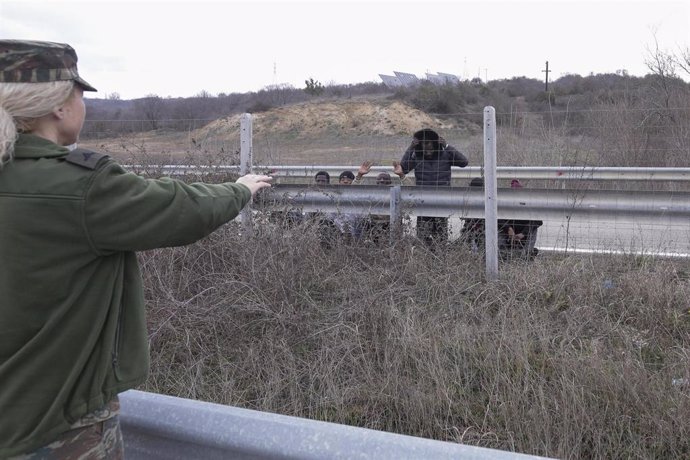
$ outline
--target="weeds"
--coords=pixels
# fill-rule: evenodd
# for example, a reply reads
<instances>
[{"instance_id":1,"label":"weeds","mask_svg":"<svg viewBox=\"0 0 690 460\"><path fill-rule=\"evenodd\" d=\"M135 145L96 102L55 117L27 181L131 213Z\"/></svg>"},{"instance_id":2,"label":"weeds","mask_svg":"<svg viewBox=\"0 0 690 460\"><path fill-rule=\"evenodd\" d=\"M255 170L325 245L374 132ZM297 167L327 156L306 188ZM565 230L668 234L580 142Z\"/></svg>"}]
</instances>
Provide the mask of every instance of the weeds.
<instances>
[{"instance_id":1,"label":"weeds","mask_svg":"<svg viewBox=\"0 0 690 460\"><path fill-rule=\"evenodd\" d=\"M676 379L689 378L690 329L688 263L632 257L542 257L533 262L502 264L500 280L491 284L483 279L483 260L460 246L432 252L407 239L392 247L336 245L327 250L319 244L318 230L306 223L290 229L258 226L253 235L240 235L238 224L230 223L204 240L191 246L152 251L140 254L148 304L152 368L145 390L249 408L480 446L564 458L687 458L690 452L690 404L687 386L671 384Z\"/></svg>"}]
</instances>

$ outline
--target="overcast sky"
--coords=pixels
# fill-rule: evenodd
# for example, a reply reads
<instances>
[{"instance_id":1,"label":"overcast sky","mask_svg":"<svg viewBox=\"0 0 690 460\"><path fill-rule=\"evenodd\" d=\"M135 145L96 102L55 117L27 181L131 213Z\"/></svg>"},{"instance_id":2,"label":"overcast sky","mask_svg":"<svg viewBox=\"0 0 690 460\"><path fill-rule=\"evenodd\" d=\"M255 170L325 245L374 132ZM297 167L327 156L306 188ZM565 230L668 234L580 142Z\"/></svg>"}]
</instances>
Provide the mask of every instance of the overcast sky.
<instances>
[{"instance_id":1,"label":"overcast sky","mask_svg":"<svg viewBox=\"0 0 690 460\"><path fill-rule=\"evenodd\" d=\"M455 1L262 1L116 1L0 0L0 37L45 40L69 43L78 51L81 77L99 89L98 98L117 91L124 100L154 94L164 97L188 97L205 90L211 94L256 91L268 85L286 83L302 88L307 77L325 83L381 82L379 75L402 71L422 77L428 72L447 72L466 78L499 79L521 76L544 79L545 61L549 60L550 80L569 73L584 75L626 70L632 75L646 75L645 56L656 40L662 50L675 51L690 46L690 1L541 1L529 2L513 0Z\"/></svg>"}]
</instances>

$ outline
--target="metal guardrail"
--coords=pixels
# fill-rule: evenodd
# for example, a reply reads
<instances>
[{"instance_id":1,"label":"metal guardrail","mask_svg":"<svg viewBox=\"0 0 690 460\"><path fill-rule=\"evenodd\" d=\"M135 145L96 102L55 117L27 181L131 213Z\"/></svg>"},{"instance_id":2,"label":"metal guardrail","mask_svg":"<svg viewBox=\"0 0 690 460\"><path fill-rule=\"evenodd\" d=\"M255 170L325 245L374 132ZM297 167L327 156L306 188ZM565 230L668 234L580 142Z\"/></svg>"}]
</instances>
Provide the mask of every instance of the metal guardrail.
<instances>
[{"instance_id":1,"label":"metal guardrail","mask_svg":"<svg viewBox=\"0 0 690 460\"><path fill-rule=\"evenodd\" d=\"M565 180L617 180L690 181L690 168L651 168L629 167L598 167L576 166L553 167L515 166L497 166L497 179L509 179L516 178L520 179ZM325 170L333 177L337 177L344 170L356 171L359 166L340 166L326 165L296 166L274 165L253 165L252 170L257 173L269 173L277 177L307 178L312 179L317 171ZM219 165L215 166L191 165L124 165L125 168L135 171L157 171L169 175L201 174L215 172L239 172L240 165ZM483 168L478 166L461 168L451 167L451 174L453 179L469 179L482 175ZM393 173L392 167L382 166L373 166L368 176L374 177L381 172ZM410 172L409 176L414 177L414 172Z\"/></svg>"},{"instance_id":2,"label":"metal guardrail","mask_svg":"<svg viewBox=\"0 0 690 460\"><path fill-rule=\"evenodd\" d=\"M498 213L499 218L539 220L559 220L576 216L582 219L627 217L637 220L664 221L687 224L690 220L690 192L593 190L523 189L502 188L497 195ZM330 212L388 214L396 211L390 209L391 195L396 187L386 187L365 185L349 186L332 185L321 187L281 184L277 184L262 195L254 207L268 207L276 209L298 208L306 212ZM431 216L484 217L484 191L473 187L439 187L405 186L400 188L401 208L420 215Z\"/></svg>"},{"instance_id":3,"label":"metal guardrail","mask_svg":"<svg viewBox=\"0 0 690 460\"><path fill-rule=\"evenodd\" d=\"M390 433L380 431L251 410L132 390L120 394L121 412L120 418L124 437L126 458L130 460L221 459L375 459L379 460L424 459L524 460L545 458Z\"/></svg>"},{"instance_id":4,"label":"metal guardrail","mask_svg":"<svg viewBox=\"0 0 690 460\"><path fill-rule=\"evenodd\" d=\"M690 257L690 192L650 191L582 190L503 188L496 193L497 219L514 219L542 221L537 246L542 251L600 253L613 254L619 252L685 258ZM411 186L406 187L356 186L328 186L322 187L279 184L263 192L255 199L254 208L272 211L290 211L285 217L295 222L313 212L348 214L362 217L367 214L392 215L390 239L394 241L401 228L403 214L447 217L457 236L464 218L484 218L484 191L473 187L433 187Z\"/></svg>"}]
</instances>

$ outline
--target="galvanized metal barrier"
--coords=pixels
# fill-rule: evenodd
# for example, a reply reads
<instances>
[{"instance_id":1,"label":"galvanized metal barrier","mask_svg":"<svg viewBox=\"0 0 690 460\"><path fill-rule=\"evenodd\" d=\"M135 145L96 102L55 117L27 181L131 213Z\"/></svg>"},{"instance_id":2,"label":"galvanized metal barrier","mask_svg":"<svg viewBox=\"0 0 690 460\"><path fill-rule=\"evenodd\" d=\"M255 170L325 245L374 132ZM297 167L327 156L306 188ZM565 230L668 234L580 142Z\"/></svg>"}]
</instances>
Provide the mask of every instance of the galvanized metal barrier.
<instances>
[{"instance_id":1,"label":"galvanized metal barrier","mask_svg":"<svg viewBox=\"0 0 690 460\"><path fill-rule=\"evenodd\" d=\"M244 409L228 406L131 390L120 394L122 428L125 441L125 452L127 460L222 459L374 459L380 460L427 459L523 460L545 458L390 433L368 429Z\"/></svg>"},{"instance_id":2,"label":"galvanized metal barrier","mask_svg":"<svg viewBox=\"0 0 690 460\"><path fill-rule=\"evenodd\" d=\"M642 219L655 222L664 221L687 224L690 220L690 192L651 191L585 190L503 188L497 193L498 218L543 220L578 217L584 219L605 216L612 218L617 216L631 218L638 222ZM330 185L321 187L283 184L278 184L264 192L254 205L282 209L295 207L307 212L329 212L387 214L396 211L390 210L392 187L362 185L356 186L346 186ZM473 187L441 187L405 186L400 188L400 205L403 209L420 215L445 217L454 216L479 218L484 217L484 190Z\"/></svg>"},{"instance_id":3,"label":"galvanized metal barrier","mask_svg":"<svg viewBox=\"0 0 690 460\"><path fill-rule=\"evenodd\" d=\"M647 254L668 257L690 257L690 192L650 191L584 190L501 188L496 195L498 219L543 220L537 243L539 250L562 252ZM305 217L314 212L349 214L363 216L367 214L391 215L391 239L400 233L401 214L447 217L456 236L465 218L485 218L484 191L474 187L432 187L410 186L406 187L356 186L326 186L322 187L278 184L269 190L263 191L255 201L254 209L303 213Z\"/></svg>"}]
</instances>

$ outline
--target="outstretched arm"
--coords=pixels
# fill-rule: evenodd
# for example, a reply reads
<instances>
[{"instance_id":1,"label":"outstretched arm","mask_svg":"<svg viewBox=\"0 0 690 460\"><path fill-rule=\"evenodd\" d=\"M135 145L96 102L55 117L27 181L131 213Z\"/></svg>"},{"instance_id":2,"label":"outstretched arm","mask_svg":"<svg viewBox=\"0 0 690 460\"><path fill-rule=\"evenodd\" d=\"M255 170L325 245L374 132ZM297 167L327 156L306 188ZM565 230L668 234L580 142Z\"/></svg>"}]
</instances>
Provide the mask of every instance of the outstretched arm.
<instances>
[{"instance_id":1,"label":"outstretched arm","mask_svg":"<svg viewBox=\"0 0 690 460\"><path fill-rule=\"evenodd\" d=\"M189 244L209 234L226 222L235 218L258 190L270 186L271 176L249 174L240 178L234 183L230 182L217 184L201 183L188 184L182 181L168 178L146 179L135 174L126 172L120 165L112 161L105 164L94 177L85 193L83 226L94 251L100 254L108 254L114 251L136 251Z\"/></svg>"}]
</instances>

